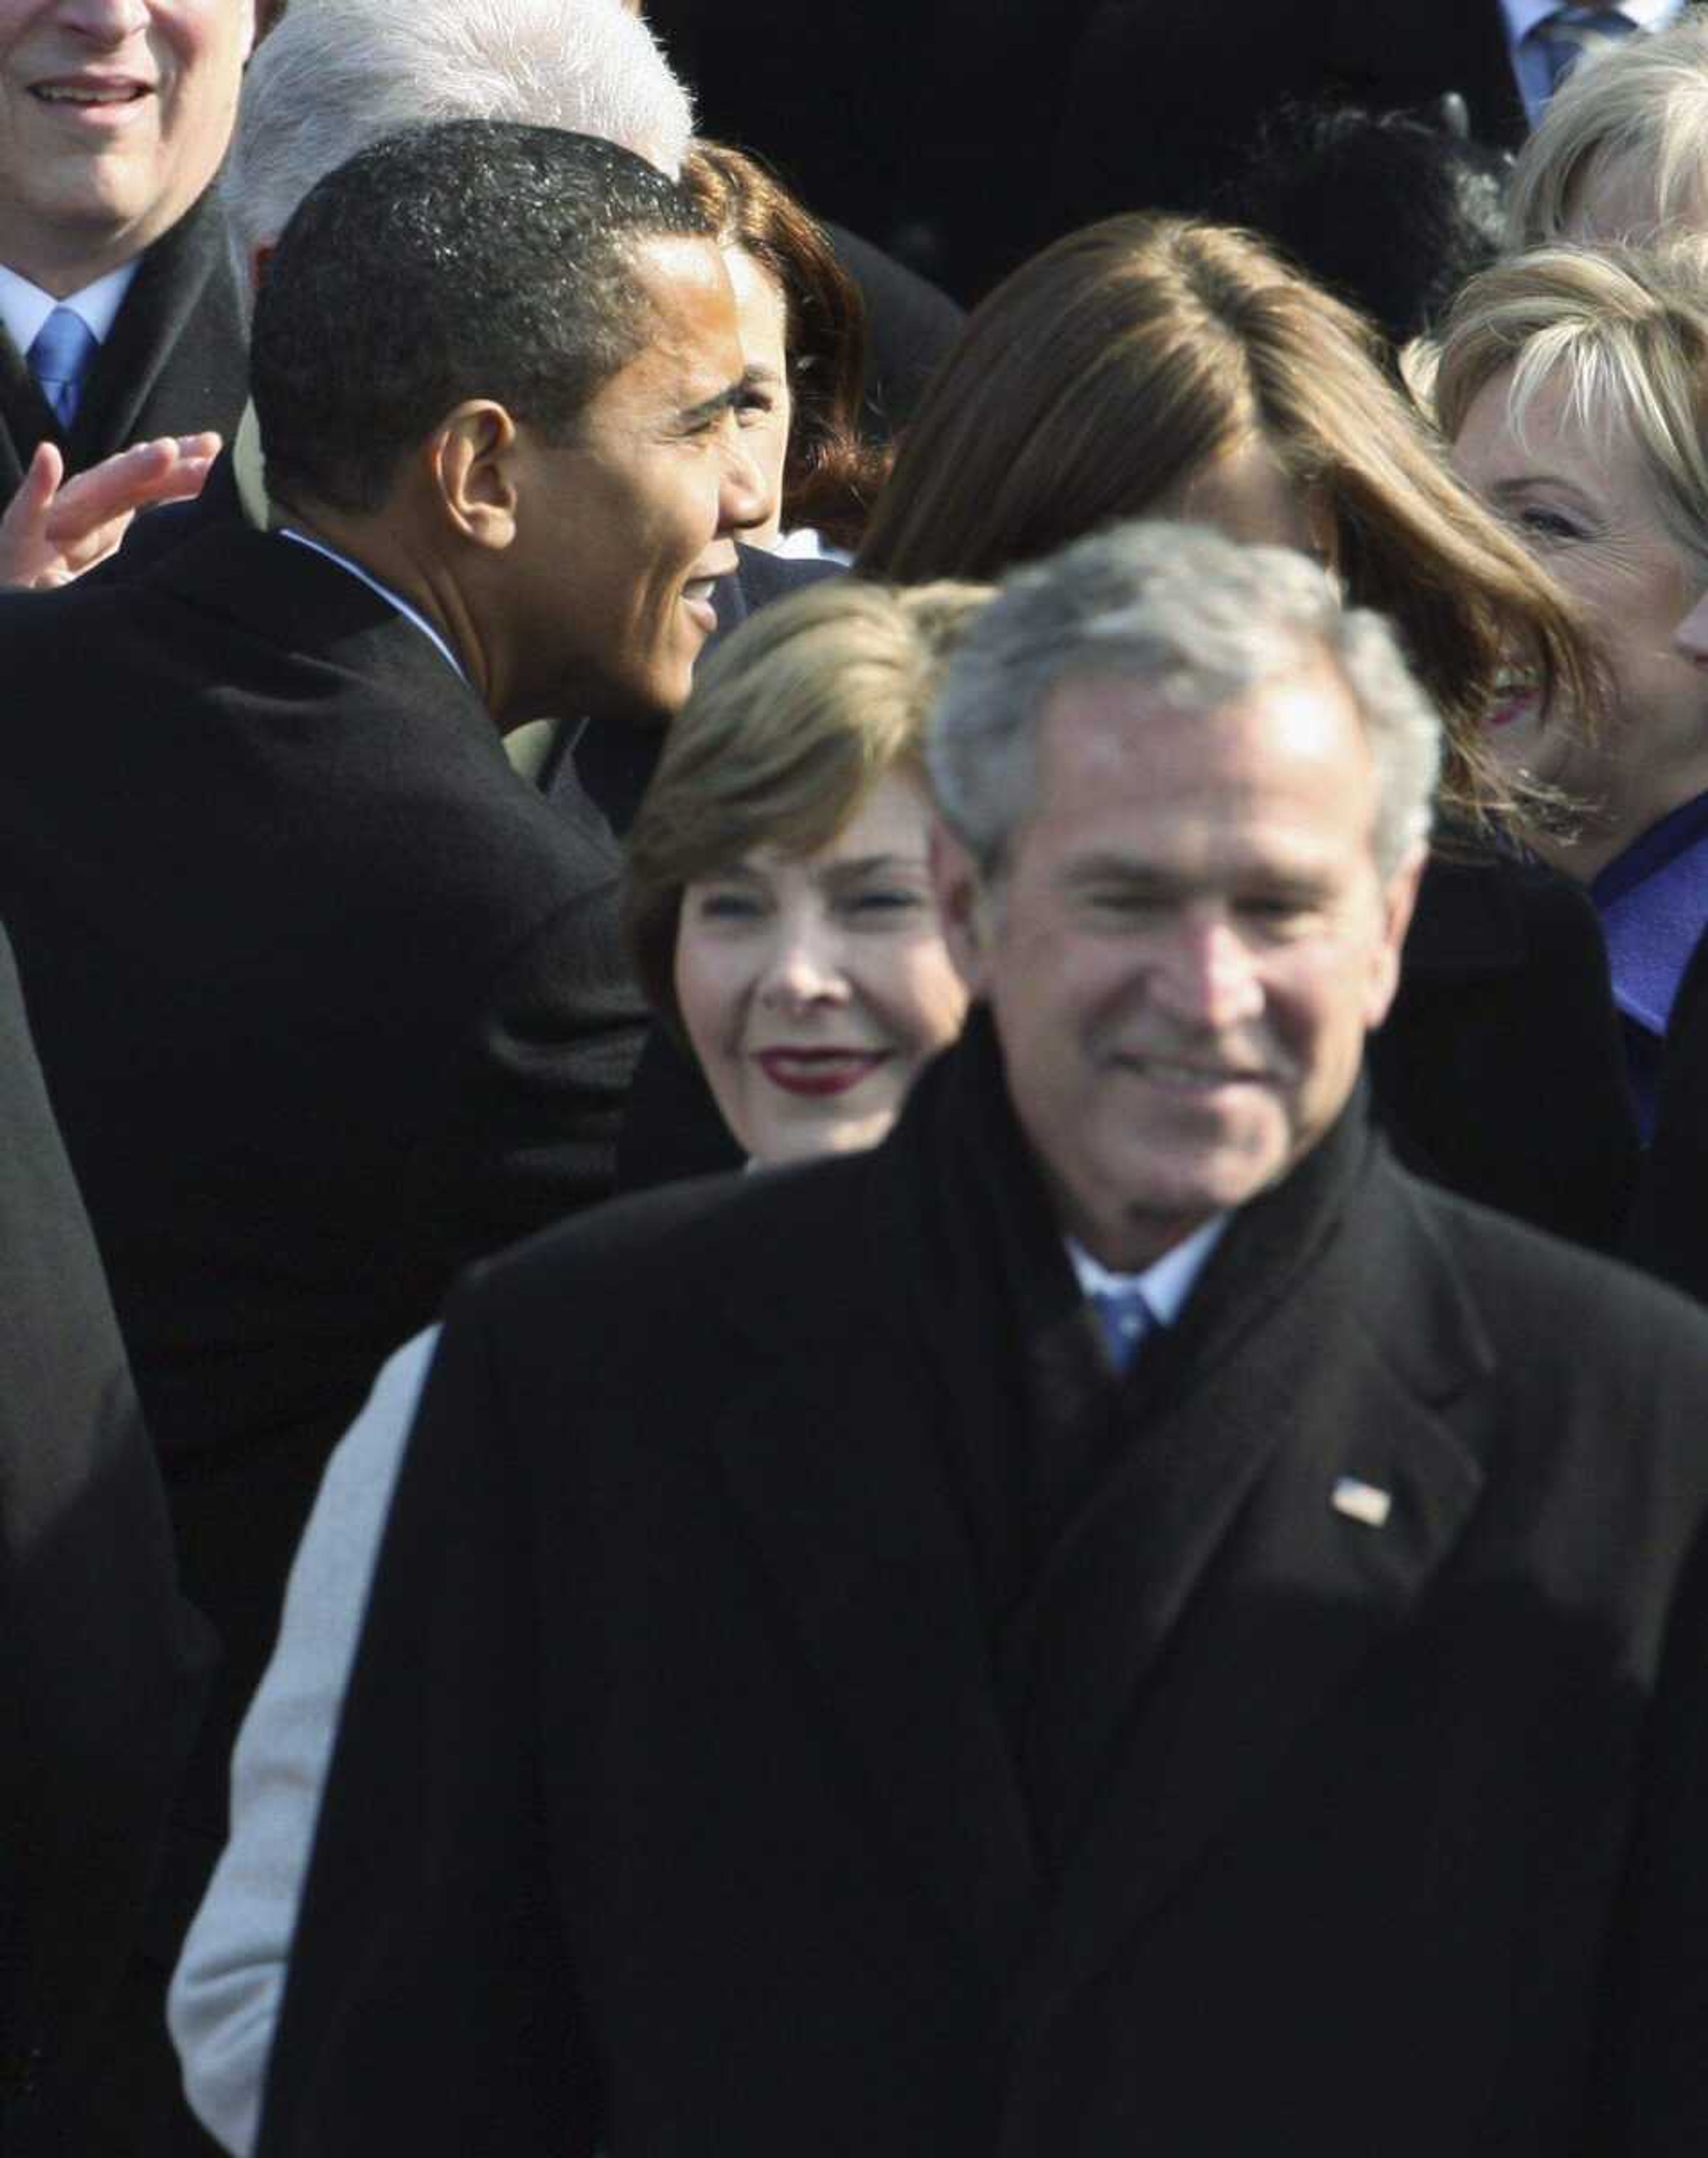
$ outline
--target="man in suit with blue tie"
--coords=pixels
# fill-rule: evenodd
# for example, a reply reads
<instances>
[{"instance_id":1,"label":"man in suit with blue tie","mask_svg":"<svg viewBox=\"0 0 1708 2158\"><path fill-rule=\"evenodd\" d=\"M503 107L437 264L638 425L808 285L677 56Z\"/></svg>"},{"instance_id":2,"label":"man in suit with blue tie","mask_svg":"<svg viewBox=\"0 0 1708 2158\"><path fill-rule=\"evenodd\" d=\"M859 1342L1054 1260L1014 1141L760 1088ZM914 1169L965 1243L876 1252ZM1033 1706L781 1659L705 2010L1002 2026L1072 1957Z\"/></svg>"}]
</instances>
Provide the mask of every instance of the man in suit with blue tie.
<instances>
[{"instance_id":1,"label":"man in suit with blue tie","mask_svg":"<svg viewBox=\"0 0 1708 2158\"><path fill-rule=\"evenodd\" d=\"M5 0L0 6L0 498L9 498L28 472L39 495L49 496L58 480L147 439L188 437L233 425L245 396L245 336L236 281L212 185L225 151L258 17L255 0ZM162 452L143 478L126 471L130 504L173 492L178 465ZM190 485L205 465L192 462Z\"/></svg>"},{"instance_id":2,"label":"man in suit with blue tie","mask_svg":"<svg viewBox=\"0 0 1708 2158\"><path fill-rule=\"evenodd\" d=\"M1385 627L1301 558L1175 527L1107 532L1012 576L953 662L931 734L937 901L977 1007L880 1149L785 1175L674 1187L564 1227L474 1273L453 1299L404 1465L327 1791L272 2068L259 2158L354 2158L394 2141L421 2158L653 2158L1308 2152L1315 2158L1697 2158L1708 2135L1708 1320L1666 1291L1411 1180L1366 1118L1360 1056L1389 1003L1427 840L1440 730ZM797 1044L840 1023L804 989L785 1014Z\"/></svg>"}]
</instances>

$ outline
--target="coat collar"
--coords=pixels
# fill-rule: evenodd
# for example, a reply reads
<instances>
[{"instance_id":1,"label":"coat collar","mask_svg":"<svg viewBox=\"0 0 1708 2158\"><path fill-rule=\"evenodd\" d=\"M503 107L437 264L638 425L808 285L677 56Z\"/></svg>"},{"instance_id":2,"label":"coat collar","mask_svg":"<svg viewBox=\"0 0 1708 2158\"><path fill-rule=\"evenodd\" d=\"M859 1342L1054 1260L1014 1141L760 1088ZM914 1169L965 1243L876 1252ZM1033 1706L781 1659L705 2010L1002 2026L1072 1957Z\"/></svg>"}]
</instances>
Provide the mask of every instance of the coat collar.
<instances>
[{"instance_id":1,"label":"coat collar","mask_svg":"<svg viewBox=\"0 0 1708 2158\"><path fill-rule=\"evenodd\" d=\"M424 634L384 597L338 563L278 534L259 533L244 524L219 523L196 531L140 575L128 589L168 594L204 614L224 621L294 662L346 671L414 704L424 713L455 712L482 738L490 737L493 756L503 762L503 741L482 700Z\"/></svg>"},{"instance_id":2,"label":"coat collar","mask_svg":"<svg viewBox=\"0 0 1708 2158\"><path fill-rule=\"evenodd\" d=\"M173 227L147 250L121 310L93 363L68 443L73 468L83 467L133 439L139 416L167 358L179 344L212 286L224 284L224 333L235 354L240 355L245 340L225 218L215 189L209 188Z\"/></svg>"},{"instance_id":3,"label":"coat collar","mask_svg":"<svg viewBox=\"0 0 1708 2158\"><path fill-rule=\"evenodd\" d=\"M925 1079L896 1133L875 1157L798 1174L819 1204L802 1217L844 1243L860 1292L830 1297L816 1268L756 1312L749 1281L721 1314L768 1351L764 1380L731 1403L713 1434L728 1486L839 1727L850 1763L924 1899L989 1970L1019 1975L1014 2006L1029 2023L1095 1975L1184 1871L1261 1797L1265 1778L1298 1734L1396 1627L1458 1539L1482 1487L1476 1402L1493 1354L1410 1183L1389 1165L1356 1112L1323 1159L1236 1217L1187 1312L1172 1369L1152 1374L1145 1434L1052 1551L999 1645L966 1440L968 1418L998 1414L1009 1379L1004 1345L1032 1318L1059 1328L1058 1287L1072 1280L1058 1240L1007 1302L1000 1269L957 1281L968 1226L940 1218L955 1170L935 1156L947 1118L977 1150L983 1140L956 1060L988 1088L992 1045L976 1035ZM1086 1732L1086 1811L1061 1877L1047 1885L1019 1768L1021 1740L996 1665L1016 1652L1034 1655L1032 1699ZM1378 1530L1335 1507L1343 1481L1387 1496L1388 1518ZM969 1372L945 1346L978 1339L988 1352ZM996 1231L988 1218L969 1226L987 1252ZM1007 1179L986 1159L993 1195Z\"/></svg>"}]
</instances>

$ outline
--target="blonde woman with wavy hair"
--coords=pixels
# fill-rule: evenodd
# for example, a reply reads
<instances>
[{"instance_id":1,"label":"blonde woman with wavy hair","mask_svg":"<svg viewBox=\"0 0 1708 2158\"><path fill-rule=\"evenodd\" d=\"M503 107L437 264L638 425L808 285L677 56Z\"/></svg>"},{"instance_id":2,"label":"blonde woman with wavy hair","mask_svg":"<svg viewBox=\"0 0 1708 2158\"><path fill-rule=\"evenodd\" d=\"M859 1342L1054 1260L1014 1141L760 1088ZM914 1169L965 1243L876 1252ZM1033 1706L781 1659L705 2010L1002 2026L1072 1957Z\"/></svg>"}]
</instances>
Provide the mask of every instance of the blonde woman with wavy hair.
<instances>
[{"instance_id":1,"label":"blonde woman with wavy hair","mask_svg":"<svg viewBox=\"0 0 1708 2158\"><path fill-rule=\"evenodd\" d=\"M1624 40L1587 58L1562 84L1519 154L1508 200L1508 245L1515 251L1559 241L1643 243L1708 223L1708 16L1695 9L1664 30Z\"/></svg>"},{"instance_id":2,"label":"blonde woman with wavy hair","mask_svg":"<svg viewBox=\"0 0 1708 2158\"><path fill-rule=\"evenodd\" d=\"M1596 725L1538 684L1520 682L1491 712L1491 739L1504 761L1561 792L1572 812L1564 829L1531 834L1536 850L1587 889L1602 922L1640 1121L1651 1123L1669 1014L1690 953L1708 927L1708 611L1697 606L1708 580L1708 245L1698 240L1652 252L1549 246L1510 260L1470 281L1448 323L1437 384L1437 405L1463 478L1576 600L1595 648L1603 691Z\"/></svg>"}]
</instances>

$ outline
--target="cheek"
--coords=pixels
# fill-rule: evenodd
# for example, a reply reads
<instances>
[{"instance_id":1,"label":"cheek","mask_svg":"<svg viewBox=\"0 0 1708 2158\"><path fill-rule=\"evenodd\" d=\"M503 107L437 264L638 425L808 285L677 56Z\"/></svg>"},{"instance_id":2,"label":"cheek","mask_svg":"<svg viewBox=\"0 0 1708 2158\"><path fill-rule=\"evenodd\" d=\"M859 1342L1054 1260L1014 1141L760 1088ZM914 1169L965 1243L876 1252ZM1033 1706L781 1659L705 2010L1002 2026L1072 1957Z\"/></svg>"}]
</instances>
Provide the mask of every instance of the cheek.
<instances>
[{"instance_id":1,"label":"cheek","mask_svg":"<svg viewBox=\"0 0 1708 2158\"><path fill-rule=\"evenodd\" d=\"M689 923L685 922L678 937L673 978L677 1000L684 1026L697 1057L709 1071L733 1054L735 1038L754 972L746 961L700 933Z\"/></svg>"},{"instance_id":2,"label":"cheek","mask_svg":"<svg viewBox=\"0 0 1708 2158\"><path fill-rule=\"evenodd\" d=\"M908 1008L912 1016L912 1033L921 1059L931 1056L959 1035L965 1018L968 1000L967 989L940 937L935 937L912 954L907 978Z\"/></svg>"}]
</instances>

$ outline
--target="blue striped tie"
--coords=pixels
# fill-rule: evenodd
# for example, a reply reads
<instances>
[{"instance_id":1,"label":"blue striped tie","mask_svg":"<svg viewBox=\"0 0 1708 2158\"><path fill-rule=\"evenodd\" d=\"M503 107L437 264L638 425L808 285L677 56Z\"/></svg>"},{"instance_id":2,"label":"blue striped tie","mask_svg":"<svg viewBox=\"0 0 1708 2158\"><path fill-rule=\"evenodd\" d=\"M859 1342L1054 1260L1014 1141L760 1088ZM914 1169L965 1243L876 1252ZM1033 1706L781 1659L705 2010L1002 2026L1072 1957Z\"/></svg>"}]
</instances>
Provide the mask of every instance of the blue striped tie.
<instances>
[{"instance_id":1,"label":"blue striped tie","mask_svg":"<svg viewBox=\"0 0 1708 2158\"><path fill-rule=\"evenodd\" d=\"M1630 36L1638 27L1617 11L1580 5L1559 8L1535 27L1530 34L1543 54L1549 72L1551 96L1562 79L1587 53Z\"/></svg>"},{"instance_id":2,"label":"blue striped tie","mask_svg":"<svg viewBox=\"0 0 1708 2158\"><path fill-rule=\"evenodd\" d=\"M26 363L63 429L69 431L75 418L88 367L99 348L99 341L75 310L61 306L52 310L26 354Z\"/></svg>"}]
</instances>

